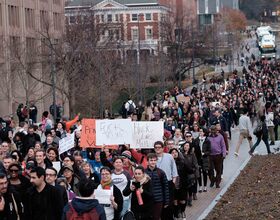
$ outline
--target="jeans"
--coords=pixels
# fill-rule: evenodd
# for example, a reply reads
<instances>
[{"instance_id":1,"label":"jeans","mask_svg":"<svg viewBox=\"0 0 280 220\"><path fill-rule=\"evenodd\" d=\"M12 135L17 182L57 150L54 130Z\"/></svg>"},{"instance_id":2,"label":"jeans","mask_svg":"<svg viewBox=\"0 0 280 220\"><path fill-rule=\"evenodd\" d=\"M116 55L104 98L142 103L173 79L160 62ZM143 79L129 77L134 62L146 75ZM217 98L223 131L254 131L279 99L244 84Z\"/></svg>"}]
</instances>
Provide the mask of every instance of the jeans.
<instances>
[{"instance_id":1,"label":"jeans","mask_svg":"<svg viewBox=\"0 0 280 220\"><path fill-rule=\"evenodd\" d=\"M125 216L124 215L130 208L130 201L132 200L129 199L127 199L123 201L123 208L121 214L121 216Z\"/></svg>"},{"instance_id":2,"label":"jeans","mask_svg":"<svg viewBox=\"0 0 280 220\"><path fill-rule=\"evenodd\" d=\"M258 137L257 141L256 142L250 150L251 153L253 153L256 147L260 144L261 140L263 140L266 146L268 154L269 154L271 153L270 148L269 142L268 141L268 137L263 138L265 137Z\"/></svg>"}]
</instances>

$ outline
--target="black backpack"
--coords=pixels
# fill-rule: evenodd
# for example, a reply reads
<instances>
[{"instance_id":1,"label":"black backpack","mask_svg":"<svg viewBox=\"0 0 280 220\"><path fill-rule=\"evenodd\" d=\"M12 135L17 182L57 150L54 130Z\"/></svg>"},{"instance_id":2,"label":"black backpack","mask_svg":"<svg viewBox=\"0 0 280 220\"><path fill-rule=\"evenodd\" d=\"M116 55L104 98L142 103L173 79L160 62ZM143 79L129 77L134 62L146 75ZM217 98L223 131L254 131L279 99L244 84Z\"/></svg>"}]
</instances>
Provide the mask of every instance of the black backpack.
<instances>
[{"instance_id":1,"label":"black backpack","mask_svg":"<svg viewBox=\"0 0 280 220\"><path fill-rule=\"evenodd\" d=\"M133 102L131 101L132 102L127 102L129 103L128 112L130 113L134 113L135 109Z\"/></svg>"}]
</instances>

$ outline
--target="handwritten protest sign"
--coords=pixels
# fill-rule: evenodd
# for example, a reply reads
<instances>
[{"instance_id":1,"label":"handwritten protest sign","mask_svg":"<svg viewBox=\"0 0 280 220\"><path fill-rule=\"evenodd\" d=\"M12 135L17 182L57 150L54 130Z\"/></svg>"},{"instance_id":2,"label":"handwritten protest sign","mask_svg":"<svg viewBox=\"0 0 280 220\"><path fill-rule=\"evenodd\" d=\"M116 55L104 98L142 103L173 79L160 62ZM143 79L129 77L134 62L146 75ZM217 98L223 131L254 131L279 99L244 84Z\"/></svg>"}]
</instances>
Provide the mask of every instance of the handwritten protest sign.
<instances>
[{"instance_id":1,"label":"handwritten protest sign","mask_svg":"<svg viewBox=\"0 0 280 220\"><path fill-rule=\"evenodd\" d=\"M133 126L133 142L131 146L131 148L142 148L140 149L147 148L153 148L153 146L154 142L163 140L164 130L164 126L162 121L144 122L145 121L141 122L132 122Z\"/></svg>"},{"instance_id":2,"label":"handwritten protest sign","mask_svg":"<svg viewBox=\"0 0 280 220\"><path fill-rule=\"evenodd\" d=\"M69 134L64 138L60 140L59 141L59 154L61 154L65 152L74 147L75 142L74 141L75 133L71 133L73 134Z\"/></svg>"},{"instance_id":3,"label":"handwritten protest sign","mask_svg":"<svg viewBox=\"0 0 280 220\"><path fill-rule=\"evenodd\" d=\"M96 145L106 145L125 144L131 144L132 142L132 124L130 119L115 119L113 120L96 120Z\"/></svg>"},{"instance_id":4,"label":"handwritten protest sign","mask_svg":"<svg viewBox=\"0 0 280 220\"><path fill-rule=\"evenodd\" d=\"M86 148L93 147L91 148L96 147L96 120L94 119L83 119L82 122L82 126L81 139L80 146Z\"/></svg>"}]
</instances>

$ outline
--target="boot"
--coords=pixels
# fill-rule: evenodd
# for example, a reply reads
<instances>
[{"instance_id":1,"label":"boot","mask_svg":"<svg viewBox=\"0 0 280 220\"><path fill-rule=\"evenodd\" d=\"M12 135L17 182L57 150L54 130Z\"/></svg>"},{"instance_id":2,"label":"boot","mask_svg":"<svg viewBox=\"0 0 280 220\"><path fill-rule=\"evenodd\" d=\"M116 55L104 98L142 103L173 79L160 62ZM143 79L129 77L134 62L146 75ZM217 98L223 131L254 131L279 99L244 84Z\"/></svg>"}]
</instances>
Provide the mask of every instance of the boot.
<instances>
[{"instance_id":1,"label":"boot","mask_svg":"<svg viewBox=\"0 0 280 220\"><path fill-rule=\"evenodd\" d=\"M179 205L174 205L174 216L175 218L179 218L180 209Z\"/></svg>"},{"instance_id":2,"label":"boot","mask_svg":"<svg viewBox=\"0 0 280 220\"><path fill-rule=\"evenodd\" d=\"M186 207L186 203L182 204L180 204L180 212L183 213L185 212Z\"/></svg>"}]
</instances>

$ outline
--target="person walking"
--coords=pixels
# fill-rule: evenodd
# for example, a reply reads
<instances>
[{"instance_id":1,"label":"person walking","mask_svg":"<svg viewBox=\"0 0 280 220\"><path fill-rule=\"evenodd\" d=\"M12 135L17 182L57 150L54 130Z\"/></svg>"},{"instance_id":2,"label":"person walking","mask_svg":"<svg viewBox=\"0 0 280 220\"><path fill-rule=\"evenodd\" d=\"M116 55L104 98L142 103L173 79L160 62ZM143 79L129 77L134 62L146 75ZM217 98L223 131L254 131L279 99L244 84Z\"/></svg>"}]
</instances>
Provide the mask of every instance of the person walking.
<instances>
[{"instance_id":1,"label":"person walking","mask_svg":"<svg viewBox=\"0 0 280 220\"><path fill-rule=\"evenodd\" d=\"M265 144L267 149L268 154L271 154L270 147L268 140L268 129L265 121L266 119L266 118L263 114L260 118L260 122L257 128L259 127L260 128L258 132L254 132L257 138L257 140L255 144L252 147L249 152L250 155L253 156L254 151L260 143L262 139Z\"/></svg>"},{"instance_id":2,"label":"person walking","mask_svg":"<svg viewBox=\"0 0 280 220\"><path fill-rule=\"evenodd\" d=\"M223 164L223 160L226 156L226 148L223 136L217 132L216 126L211 126L210 130L211 134L210 133L209 139L211 143L210 163L209 177L211 182L209 187L213 187L216 182L216 188L220 188L221 178L222 168ZM214 176L214 169L216 173L216 176Z\"/></svg>"},{"instance_id":3,"label":"person walking","mask_svg":"<svg viewBox=\"0 0 280 220\"><path fill-rule=\"evenodd\" d=\"M238 157L239 156L239 152L240 146L244 138L246 138L248 140L250 148L251 149L253 145L252 138L251 133L250 135L251 123L250 118L248 116L248 110L244 108L239 119L239 125L240 133L238 142L235 150L234 155Z\"/></svg>"}]
</instances>

